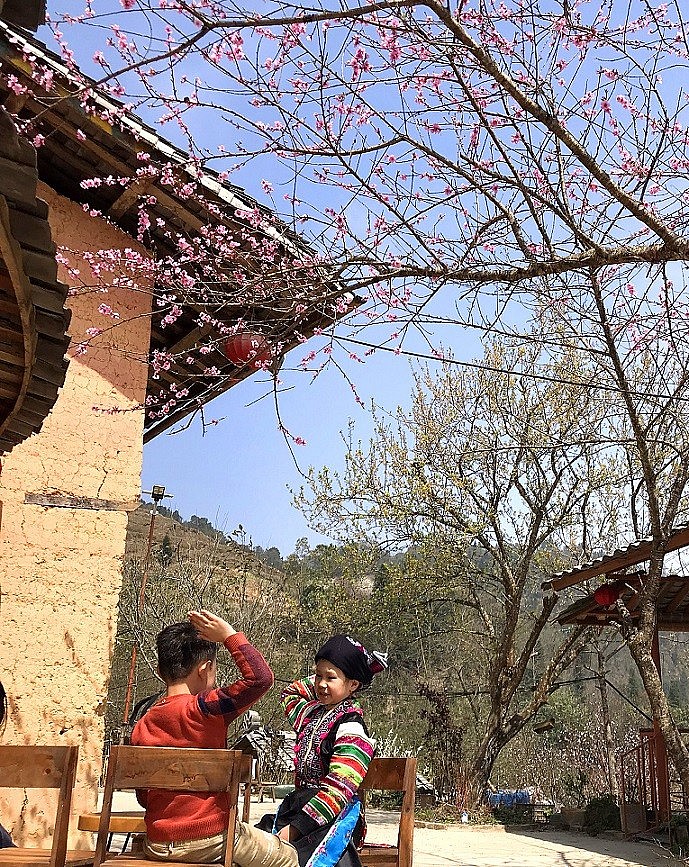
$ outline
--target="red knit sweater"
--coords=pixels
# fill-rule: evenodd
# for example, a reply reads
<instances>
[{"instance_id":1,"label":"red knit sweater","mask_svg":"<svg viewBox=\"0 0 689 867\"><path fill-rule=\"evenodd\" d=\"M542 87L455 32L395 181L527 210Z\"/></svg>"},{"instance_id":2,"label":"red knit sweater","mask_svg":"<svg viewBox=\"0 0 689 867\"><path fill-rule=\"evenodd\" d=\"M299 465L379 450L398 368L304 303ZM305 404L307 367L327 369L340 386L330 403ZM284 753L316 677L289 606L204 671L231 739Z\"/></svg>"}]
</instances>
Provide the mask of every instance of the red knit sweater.
<instances>
[{"instance_id":1,"label":"red knit sweater","mask_svg":"<svg viewBox=\"0 0 689 867\"><path fill-rule=\"evenodd\" d=\"M219 749L225 747L228 725L256 702L273 685L272 671L259 651L249 643L243 633L236 633L223 642L240 670L241 678L232 684L195 695L177 695L160 699L136 724L132 733L132 744L147 746L171 746ZM162 790L136 792L140 802L146 809L145 819L148 838L154 842L170 842L205 838L222 833L227 827L229 803L227 794L183 793Z\"/></svg>"}]
</instances>

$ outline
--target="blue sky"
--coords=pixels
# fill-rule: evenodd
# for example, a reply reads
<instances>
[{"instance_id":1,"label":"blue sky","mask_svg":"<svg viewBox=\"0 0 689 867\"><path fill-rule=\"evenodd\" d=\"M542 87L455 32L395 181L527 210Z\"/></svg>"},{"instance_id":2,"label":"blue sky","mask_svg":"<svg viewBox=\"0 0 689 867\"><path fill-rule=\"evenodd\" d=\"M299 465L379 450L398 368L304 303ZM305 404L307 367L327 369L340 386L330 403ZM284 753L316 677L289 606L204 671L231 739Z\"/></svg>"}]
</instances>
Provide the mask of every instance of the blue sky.
<instances>
[{"instance_id":1,"label":"blue sky","mask_svg":"<svg viewBox=\"0 0 689 867\"><path fill-rule=\"evenodd\" d=\"M231 389L207 406L206 417L223 419L203 436L198 419L188 429L173 435L160 434L144 450L143 489L149 491L152 484L163 484L174 496L164 504L179 511L185 519L194 514L204 516L228 533L241 524L257 545L279 548L283 556L292 552L296 540L306 536L313 544L326 539L310 529L301 514L292 506L289 488L298 488L302 480L284 436L279 431L272 394L260 400L271 387L258 374ZM350 417L355 423L355 437L367 441L373 422L368 408L372 400L389 410L409 405L413 380L411 364L405 357L379 352L351 372L367 410L358 405L347 382L335 369L327 370L312 383L306 374L286 375L295 386L280 396L281 418L292 434L306 439L306 445L291 447L302 471L311 466L341 468L344 462L344 446L339 432L346 430ZM457 329L454 336L462 342L450 348L456 358L467 358L477 352L477 344ZM299 360L304 351L302 347L291 354Z\"/></svg>"},{"instance_id":2,"label":"blue sky","mask_svg":"<svg viewBox=\"0 0 689 867\"><path fill-rule=\"evenodd\" d=\"M343 465L345 447L340 434L353 418L356 437L365 441L371 433L371 415L357 404L346 380L333 368L311 383L309 374L284 373L289 388L280 399L281 418L293 436L305 439L307 445L290 447L280 432L269 383L260 382L261 375L237 385L207 408L205 417L221 419L204 437L198 420L176 435L161 435L145 448L143 489L162 483L175 495L167 503L187 518L192 514L204 515L228 533L241 523L257 545L276 546L286 555L301 536L320 541L291 504L290 488L298 488L302 481L299 470L326 465L336 470ZM296 177L268 150L249 160L228 158L235 137L246 132L242 124L235 130L232 115L253 119L255 109L231 88L223 91L223 82L191 55L183 71L200 76L220 104L231 109L226 118L214 107L183 114L196 146L215 154L228 142L229 146L212 162L214 169L230 171L232 180L265 205L285 208L282 195ZM105 41L113 26L132 27L136 40L148 45L150 24L156 47L158 20L145 0L132 0L133 16L124 17L119 0L94 0L93 7L100 17L81 28L65 27L77 61L88 74L103 74L93 59L94 52L105 48ZM409 405L413 377L407 359L378 351L363 367L348 359L346 350L337 356L346 366L366 407L373 400L386 409ZM447 318L447 325L435 331L433 340L460 361L481 354L476 335L448 322L453 318L454 297L447 287L422 313ZM328 243L331 225L325 206L332 207L333 188L305 171L296 176L307 176L305 209L317 213L321 243ZM596 92L607 93L604 73L588 63L576 67ZM365 235L367 201L354 194L348 214ZM50 12L56 17L68 9L77 14L85 0L53 0ZM436 230L450 251L461 244L462 234L442 228ZM165 107L152 100L139 113L152 125ZM184 148L186 139L172 120L160 132ZM405 340L405 349L423 352L428 348L419 334L410 333ZM380 107L383 114L390 109L385 83L376 81L381 87ZM305 349L296 349L285 366L297 368ZM481 304L502 304L499 292L493 298L489 290ZM275 202L261 183L263 177L275 186ZM398 322L387 324L389 331L402 330ZM187 86L178 69L177 82L182 89ZM518 320L527 315L515 305ZM156 86L165 88L167 72ZM498 257L512 248L499 246ZM403 245L401 255L415 255ZM597 125L586 123L594 136ZM506 312L500 310L500 320L506 323ZM41 34L51 44L49 32ZM382 320L375 327L381 335ZM438 201L445 202L444 189ZM483 311L490 322L490 310Z\"/></svg>"},{"instance_id":3,"label":"blue sky","mask_svg":"<svg viewBox=\"0 0 689 867\"><path fill-rule=\"evenodd\" d=\"M300 513L292 507L289 487L298 487L301 479L288 445L279 428L272 394L264 376L257 374L233 388L206 407L206 419L217 418L221 421L203 435L198 418L188 429L173 435L161 434L146 446L144 453L143 488L150 491L150 484L164 484L175 497L166 503L187 518L192 514L204 515L227 533L241 524L257 545L278 547L284 555L291 552L297 539L305 535L314 542L322 538L310 531ZM364 436L370 429L370 415L358 406L347 384L336 371L329 371L312 383L306 375L297 378L295 386L280 396L280 412L290 432L306 440L306 446L291 446L302 470L311 465L342 466L343 447L339 434L352 416L357 422L357 428ZM367 399L373 396L385 402L407 402L410 386L409 365L396 358L392 365L388 359L371 359L366 366ZM293 355L304 354L298 348Z\"/></svg>"}]
</instances>

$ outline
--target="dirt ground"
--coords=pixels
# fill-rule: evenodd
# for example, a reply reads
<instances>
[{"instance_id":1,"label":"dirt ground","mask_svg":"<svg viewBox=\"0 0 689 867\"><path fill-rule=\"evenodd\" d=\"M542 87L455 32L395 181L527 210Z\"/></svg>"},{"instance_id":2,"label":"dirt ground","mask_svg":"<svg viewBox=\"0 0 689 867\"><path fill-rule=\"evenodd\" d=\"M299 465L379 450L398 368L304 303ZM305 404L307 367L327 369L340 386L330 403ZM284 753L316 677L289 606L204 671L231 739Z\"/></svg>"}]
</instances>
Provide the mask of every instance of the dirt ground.
<instances>
[{"instance_id":1,"label":"dirt ground","mask_svg":"<svg viewBox=\"0 0 689 867\"><path fill-rule=\"evenodd\" d=\"M487 826L477 827L454 825L441 829L416 827L414 841L414 867L514 867L638 867L673 867L680 862L670 858L668 852L650 844L623 840L590 837L582 833L540 830L507 830L500 826ZM397 827L390 822L390 814L370 810L367 815L369 826L368 840L372 842L392 842Z\"/></svg>"},{"instance_id":2,"label":"dirt ground","mask_svg":"<svg viewBox=\"0 0 689 867\"><path fill-rule=\"evenodd\" d=\"M594 838L582 833L540 830L507 830L500 826L473 826L453 825L440 829L416 827L414 839L414 867L676 867L681 863L670 857L668 851L653 844L601 837ZM376 810L367 810L368 842L394 843L397 835L397 818L394 813ZM255 823L264 813L273 811L277 805L268 799L263 803L253 802L251 806L251 821ZM115 809L135 809L137 805L130 793L116 793Z\"/></svg>"},{"instance_id":3,"label":"dirt ground","mask_svg":"<svg viewBox=\"0 0 689 867\"><path fill-rule=\"evenodd\" d=\"M669 853L652 844L622 840L591 837L585 834L572 832L506 830L501 826L484 826L478 827L454 825L439 829L416 827L414 839L414 867L640 867L675 867L679 862L669 857ZM392 843L396 840L397 826L397 815L386 811L367 810L368 842ZM265 812L272 812L273 806L268 799L264 804L252 803L251 816L257 819Z\"/></svg>"}]
</instances>

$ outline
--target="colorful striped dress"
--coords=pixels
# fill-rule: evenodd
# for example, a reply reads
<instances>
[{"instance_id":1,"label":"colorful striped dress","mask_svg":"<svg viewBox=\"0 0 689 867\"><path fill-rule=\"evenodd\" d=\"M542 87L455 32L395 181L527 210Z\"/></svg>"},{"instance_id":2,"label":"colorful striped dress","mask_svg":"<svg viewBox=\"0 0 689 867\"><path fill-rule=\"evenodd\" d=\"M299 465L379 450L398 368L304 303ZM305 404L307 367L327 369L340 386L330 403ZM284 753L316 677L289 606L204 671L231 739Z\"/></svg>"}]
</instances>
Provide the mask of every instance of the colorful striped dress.
<instances>
[{"instance_id":1,"label":"colorful striped dress","mask_svg":"<svg viewBox=\"0 0 689 867\"><path fill-rule=\"evenodd\" d=\"M283 691L281 698L286 717L296 733L295 760L296 792L285 800L278 813L277 827L289 824L297 830L301 836L295 843L301 865L305 864L345 809L354 799L374 754L375 742L369 735L364 722L361 706L356 700L347 699L332 707L326 707L317 700L314 689L314 677L293 682ZM354 846L349 845L339 865L359 864Z\"/></svg>"}]
</instances>

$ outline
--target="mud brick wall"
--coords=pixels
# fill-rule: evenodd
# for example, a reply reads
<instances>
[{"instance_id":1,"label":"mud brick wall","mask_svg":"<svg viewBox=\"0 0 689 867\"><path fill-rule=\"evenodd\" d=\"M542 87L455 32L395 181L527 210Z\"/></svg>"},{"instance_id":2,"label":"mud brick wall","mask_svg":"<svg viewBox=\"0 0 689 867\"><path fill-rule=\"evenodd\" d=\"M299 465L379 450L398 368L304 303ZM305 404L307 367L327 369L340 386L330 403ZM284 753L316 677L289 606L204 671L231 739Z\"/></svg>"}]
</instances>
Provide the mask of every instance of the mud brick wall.
<instances>
[{"instance_id":1,"label":"mud brick wall","mask_svg":"<svg viewBox=\"0 0 689 867\"><path fill-rule=\"evenodd\" d=\"M68 304L72 310L70 360L65 384L41 431L18 445L3 459L0 480L2 519L0 530L0 675L9 696L10 714L1 742L15 744L79 744L80 758L72 816L95 807L101 762L104 708L116 622L128 509L139 504L143 422L150 326L150 293L112 286L112 273L95 280L86 262L70 259L81 271L76 277L61 265L58 278L72 287ZM41 185L38 195L48 202L52 237L58 245L75 250L132 249L144 253L143 247L103 219L90 217L78 206ZM30 793L26 804L22 793L0 800L0 816L20 843L41 844L51 831L54 794ZM90 327L105 328L103 333L92 338L85 354L81 346ZM69 845L86 844L89 839L72 831ZM118 320L98 312L104 303L119 314ZM82 286L94 282L102 283L96 290ZM119 273L127 273L128 264L119 263Z\"/></svg>"}]
</instances>

